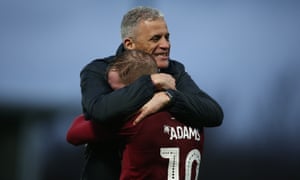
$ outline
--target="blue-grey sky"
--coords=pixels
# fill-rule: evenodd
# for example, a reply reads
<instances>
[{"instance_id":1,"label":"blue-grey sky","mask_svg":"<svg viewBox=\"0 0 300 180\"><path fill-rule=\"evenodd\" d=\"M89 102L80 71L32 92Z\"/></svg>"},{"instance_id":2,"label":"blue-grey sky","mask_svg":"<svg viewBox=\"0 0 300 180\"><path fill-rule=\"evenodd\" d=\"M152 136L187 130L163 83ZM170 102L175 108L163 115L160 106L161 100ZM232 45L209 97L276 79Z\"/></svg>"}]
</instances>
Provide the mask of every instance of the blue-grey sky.
<instances>
[{"instance_id":1,"label":"blue-grey sky","mask_svg":"<svg viewBox=\"0 0 300 180\"><path fill-rule=\"evenodd\" d=\"M99 1L94 0L86 1L57 0L47 1L29 0L25 1L17 0L0 0L0 102L30 105L31 104L41 104L45 106L48 104L70 102L80 105L79 73L83 66L95 58L104 57L113 54L120 43L120 34L119 29L122 16L127 10L137 5L150 5L160 9L165 15L171 35L172 50L171 57L184 63L187 70L199 86L217 100L224 107L225 117L224 124L220 131L221 139L227 140L231 143L240 143L247 139L252 140L259 137L260 133L264 132L266 127L273 127L277 130L283 128L287 136L295 137L296 131L300 127L297 103L300 99L299 71L300 63L300 7L298 1L231 1L192 1L188 3L182 0L166 1ZM273 138L271 132L262 139L268 141Z\"/></svg>"}]
</instances>

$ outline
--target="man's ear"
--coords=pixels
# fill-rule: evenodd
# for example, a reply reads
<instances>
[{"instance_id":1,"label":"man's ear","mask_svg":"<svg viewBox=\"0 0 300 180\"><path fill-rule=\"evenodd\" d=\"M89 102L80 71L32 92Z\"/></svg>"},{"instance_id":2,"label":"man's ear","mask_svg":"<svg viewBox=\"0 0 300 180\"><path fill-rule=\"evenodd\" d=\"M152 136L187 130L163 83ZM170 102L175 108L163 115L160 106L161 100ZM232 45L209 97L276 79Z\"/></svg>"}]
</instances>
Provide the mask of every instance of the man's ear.
<instances>
[{"instance_id":1,"label":"man's ear","mask_svg":"<svg viewBox=\"0 0 300 180\"><path fill-rule=\"evenodd\" d=\"M123 42L123 44L125 48L125 49L132 50L135 48L135 45L131 38L125 38Z\"/></svg>"}]
</instances>

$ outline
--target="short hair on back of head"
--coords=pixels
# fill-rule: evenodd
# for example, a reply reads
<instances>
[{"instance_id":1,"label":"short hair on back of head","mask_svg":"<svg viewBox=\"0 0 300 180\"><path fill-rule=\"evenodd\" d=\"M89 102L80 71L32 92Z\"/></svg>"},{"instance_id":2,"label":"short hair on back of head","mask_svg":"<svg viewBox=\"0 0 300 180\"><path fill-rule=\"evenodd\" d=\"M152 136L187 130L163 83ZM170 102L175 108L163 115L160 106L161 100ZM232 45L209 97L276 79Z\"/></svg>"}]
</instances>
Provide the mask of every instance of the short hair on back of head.
<instances>
[{"instance_id":1,"label":"short hair on back of head","mask_svg":"<svg viewBox=\"0 0 300 180\"><path fill-rule=\"evenodd\" d=\"M137 26L139 23L139 22L147 20L150 21L162 18L163 20L164 16L159 10L153 8L140 6L138 7L136 7L127 12L123 17L121 24L121 36L122 40L123 40L128 37L134 38L134 31Z\"/></svg>"},{"instance_id":2,"label":"short hair on back of head","mask_svg":"<svg viewBox=\"0 0 300 180\"><path fill-rule=\"evenodd\" d=\"M127 85L133 82L143 75L148 75L159 72L158 71L158 70L156 62L153 56L150 54L143 51L137 50L126 50L115 58L115 59L110 65L108 70L115 70L118 72L120 79L123 84Z\"/></svg>"}]
</instances>

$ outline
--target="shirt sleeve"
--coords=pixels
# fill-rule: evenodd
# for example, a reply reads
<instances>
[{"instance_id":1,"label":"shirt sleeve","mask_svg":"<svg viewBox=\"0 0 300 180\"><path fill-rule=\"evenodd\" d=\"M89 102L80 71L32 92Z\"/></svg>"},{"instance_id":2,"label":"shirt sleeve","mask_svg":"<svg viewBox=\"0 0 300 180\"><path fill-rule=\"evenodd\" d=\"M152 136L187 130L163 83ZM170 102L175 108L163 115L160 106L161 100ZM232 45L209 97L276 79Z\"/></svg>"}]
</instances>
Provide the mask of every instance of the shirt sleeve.
<instances>
[{"instance_id":1,"label":"shirt sleeve","mask_svg":"<svg viewBox=\"0 0 300 180\"><path fill-rule=\"evenodd\" d=\"M76 146L81 145L88 143L92 143L109 140L114 140L116 137L115 133L111 132L110 128L106 128L97 123L95 123L91 121L86 120L83 114L81 114L74 118L74 119L70 127L67 132L66 138L67 142L71 144Z\"/></svg>"}]
</instances>

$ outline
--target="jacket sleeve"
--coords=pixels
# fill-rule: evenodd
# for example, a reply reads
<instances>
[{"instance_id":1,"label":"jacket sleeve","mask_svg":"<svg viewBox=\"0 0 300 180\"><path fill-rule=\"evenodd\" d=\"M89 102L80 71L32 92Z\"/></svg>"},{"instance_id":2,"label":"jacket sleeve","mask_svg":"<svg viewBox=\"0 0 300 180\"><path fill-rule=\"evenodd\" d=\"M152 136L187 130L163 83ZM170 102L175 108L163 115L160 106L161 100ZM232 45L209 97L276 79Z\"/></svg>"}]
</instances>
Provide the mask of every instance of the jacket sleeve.
<instances>
[{"instance_id":1,"label":"jacket sleeve","mask_svg":"<svg viewBox=\"0 0 300 180\"><path fill-rule=\"evenodd\" d=\"M170 104L169 109L170 113L174 115L177 119L186 121L182 123L190 124L191 126L200 128L203 127L213 127L221 125L223 120L223 113L222 109L218 103L206 93L197 86L190 76L185 70L184 66L180 62L175 62L173 65L175 70L176 71L172 73L176 80L176 90L169 90L173 97Z\"/></svg>"},{"instance_id":2,"label":"jacket sleeve","mask_svg":"<svg viewBox=\"0 0 300 180\"><path fill-rule=\"evenodd\" d=\"M114 124L125 118L130 116L146 103L149 99L150 100L155 92L155 88L151 80L150 76L143 76L138 79L133 83L123 88L113 91L112 90L107 82L105 73L108 64L103 61L94 61L88 65L82 70L80 75L81 81L82 105L86 118L96 122L100 122L106 124Z\"/></svg>"}]
</instances>

